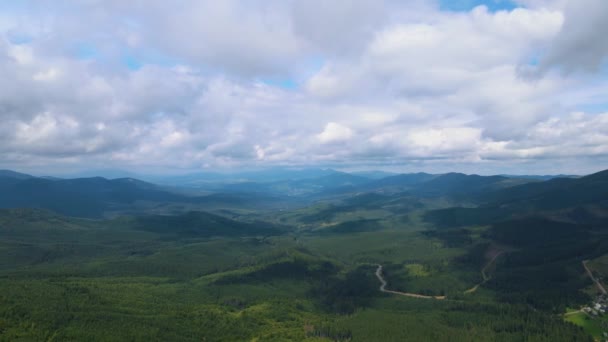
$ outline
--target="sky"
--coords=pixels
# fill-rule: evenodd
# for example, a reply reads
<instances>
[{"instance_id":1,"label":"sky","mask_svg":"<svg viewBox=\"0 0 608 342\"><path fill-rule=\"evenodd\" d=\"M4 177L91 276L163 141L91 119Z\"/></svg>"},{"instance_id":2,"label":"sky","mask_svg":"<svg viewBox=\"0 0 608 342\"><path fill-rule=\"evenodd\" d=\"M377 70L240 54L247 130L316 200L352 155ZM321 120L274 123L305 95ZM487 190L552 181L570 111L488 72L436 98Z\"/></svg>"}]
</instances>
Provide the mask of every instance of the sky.
<instances>
[{"instance_id":1,"label":"sky","mask_svg":"<svg viewBox=\"0 0 608 342\"><path fill-rule=\"evenodd\" d=\"M604 0L227 0L132 0L17 0L0 2L0 167L45 175L89 169L119 169L148 173L172 173L280 167L330 167L347 170L377 169L403 172L422 171L438 173L452 171L483 174L585 174L608 168L608 3Z\"/></svg>"}]
</instances>

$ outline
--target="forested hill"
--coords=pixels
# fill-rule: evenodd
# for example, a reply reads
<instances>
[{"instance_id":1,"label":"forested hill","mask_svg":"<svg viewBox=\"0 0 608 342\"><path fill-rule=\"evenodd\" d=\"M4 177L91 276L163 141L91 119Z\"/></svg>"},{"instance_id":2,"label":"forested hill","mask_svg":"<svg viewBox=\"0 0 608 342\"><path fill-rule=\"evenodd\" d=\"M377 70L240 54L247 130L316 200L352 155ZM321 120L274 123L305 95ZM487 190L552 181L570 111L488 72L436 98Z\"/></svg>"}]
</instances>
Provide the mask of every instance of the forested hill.
<instances>
[{"instance_id":1,"label":"forested hill","mask_svg":"<svg viewBox=\"0 0 608 342\"><path fill-rule=\"evenodd\" d=\"M528 207L535 210L557 209L580 205L599 203L608 201L608 170L604 170L581 178L557 178L542 182L531 183L512 187L491 193L486 194L485 199L489 205L502 206L514 205L520 208Z\"/></svg>"},{"instance_id":2,"label":"forested hill","mask_svg":"<svg viewBox=\"0 0 608 342\"><path fill-rule=\"evenodd\" d=\"M434 175L422 173L394 175L379 179L365 177L333 170L315 170L287 173L270 172L267 176L283 178L290 176L295 178L274 181L271 177L264 181L237 181L233 183L216 183L211 186L206 183L211 190L187 188L170 188L131 178L108 179L100 177L65 179L46 177L36 177L12 171L5 170L0 172L0 208L15 208L24 207L49 209L65 215L81 217L97 218L124 213L172 213L190 210L228 209L273 209L300 206L335 197L347 197L361 193L406 193L412 196L474 201L483 192L515 185L529 180L513 179L500 176L483 176L452 173L443 175ZM251 179L258 180L264 174L256 172Z\"/></svg>"},{"instance_id":3,"label":"forested hill","mask_svg":"<svg viewBox=\"0 0 608 342\"><path fill-rule=\"evenodd\" d=\"M542 182L536 182L484 193L485 204L475 207L455 207L429 211L424 214L425 220L433 226L435 235L450 238L455 236L465 241L470 237L474 229L482 229L484 238L493 246L508 251L500 263L500 268L486 286L496 292L502 301L526 303L533 307L558 313L590 300L588 292L580 291L588 286L589 278L581 277L583 261L600 258L608 254L608 171L604 171L580 178L558 178Z\"/></svg>"},{"instance_id":4,"label":"forested hill","mask_svg":"<svg viewBox=\"0 0 608 342\"><path fill-rule=\"evenodd\" d=\"M540 216L558 218L563 220L581 223L592 223L608 221L608 170L577 178L557 178L540 182L533 182L484 192L478 197L481 204L475 208L454 207L431 211L425 214L427 220L441 226L458 226L476 224L488 224L496 221L525 216Z\"/></svg>"},{"instance_id":5,"label":"forested hill","mask_svg":"<svg viewBox=\"0 0 608 342\"><path fill-rule=\"evenodd\" d=\"M295 205L303 205L338 196L343 198L363 193L401 194L410 197L435 199L444 198L458 202L481 203L484 208L512 208L511 211L555 209L599 201L606 197L606 171L578 179L562 178L540 181L528 178L512 178L501 176L484 176L453 173L434 175L423 173L393 175L378 179L374 179L332 170L312 171L287 174L300 177L310 175L315 177L263 182L243 182L215 184L211 192L184 192L131 178L108 179L100 177L64 179L46 177L42 178L3 169L0 173L0 208L32 207L49 209L65 215L83 217L102 217L110 213L160 212L167 213L178 211L235 208L239 209L286 208ZM495 209L484 210L484 215L492 215ZM254 179L261 177L261 173L255 175Z\"/></svg>"},{"instance_id":6,"label":"forested hill","mask_svg":"<svg viewBox=\"0 0 608 342\"><path fill-rule=\"evenodd\" d=\"M128 204L141 200L161 202L176 201L180 202L191 201L188 197L168 192L152 184L129 178L109 180L102 177L70 179L50 179L31 177L0 176L0 207L11 208L21 207L28 208L46 208L69 216L92 217L99 217L114 206Z\"/></svg>"}]
</instances>

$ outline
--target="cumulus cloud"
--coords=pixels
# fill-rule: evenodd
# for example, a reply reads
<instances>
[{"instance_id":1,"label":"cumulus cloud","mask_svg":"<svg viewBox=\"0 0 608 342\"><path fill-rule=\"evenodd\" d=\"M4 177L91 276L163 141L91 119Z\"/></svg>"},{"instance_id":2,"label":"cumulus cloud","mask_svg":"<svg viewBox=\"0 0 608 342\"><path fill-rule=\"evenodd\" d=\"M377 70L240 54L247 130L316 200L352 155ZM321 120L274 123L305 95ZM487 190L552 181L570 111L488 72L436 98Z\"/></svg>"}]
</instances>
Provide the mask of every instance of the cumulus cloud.
<instances>
[{"instance_id":1,"label":"cumulus cloud","mask_svg":"<svg viewBox=\"0 0 608 342\"><path fill-rule=\"evenodd\" d=\"M331 143L339 142L343 142L351 139L353 135L353 131L349 128L334 122L330 122L325 126L324 131L317 135L320 142L324 144Z\"/></svg>"},{"instance_id":2,"label":"cumulus cloud","mask_svg":"<svg viewBox=\"0 0 608 342\"><path fill-rule=\"evenodd\" d=\"M555 38L543 59L541 65L541 70L557 67L568 73L576 71L596 71L608 60L608 45L606 38L608 31L608 2L601 0L581 0L568 2L564 9L565 21L560 33Z\"/></svg>"},{"instance_id":3,"label":"cumulus cloud","mask_svg":"<svg viewBox=\"0 0 608 342\"><path fill-rule=\"evenodd\" d=\"M163 170L291 165L328 165L336 167L385 167L439 171L456 170L491 173L527 171L591 172L601 166L595 161L608 159L605 95L608 83L601 71L608 49L603 39L608 29L602 20L608 8L599 0L571 1L521 0L514 10L492 11L483 5L464 12L443 12L435 2L414 0L402 1L202 1L180 0L168 5L163 1L110 1L63 2L51 1L24 2L0 13L0 167L30 170L111 166L139 170L155 167ZM527 70L543 75L533 79L521 77ZM549 72L556 67L568 73ZM587 70L584 75L572 71Z\"/></svg>"}]
</instances>

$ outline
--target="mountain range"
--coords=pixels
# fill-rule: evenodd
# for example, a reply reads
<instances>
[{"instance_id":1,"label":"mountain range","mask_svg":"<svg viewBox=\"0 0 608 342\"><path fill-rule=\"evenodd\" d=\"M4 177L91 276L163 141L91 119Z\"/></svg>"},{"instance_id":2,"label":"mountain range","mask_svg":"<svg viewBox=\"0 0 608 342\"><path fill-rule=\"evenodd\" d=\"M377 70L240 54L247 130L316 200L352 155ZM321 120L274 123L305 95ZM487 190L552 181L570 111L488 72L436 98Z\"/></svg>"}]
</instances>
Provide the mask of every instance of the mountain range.
<instances>
[{"instance_id":1,"label":"mountain range","mask_svg":"<svg viewBox=\"0 0 608 342\"><path fill-rule=\"evenodd\" d=\"M558 208L586 201L596 201L606 197L605 172L581 178L555 178L544 181L526 177L485 176L450 173L438 175L419 173L390 175L378 179L379 172L372 172L368 178L364 173L353 174L327 169L313 169L291 170L276 169L265 172L261 171L240 174L235 178L230 175L213 174L207 177L208 190L202 193L188 193L183 186L179 188L151 183L133 178L108 179L100 177L74 178L70 179L39 177L8 170L0 170L0 208L31 207L49 209L65 215L85 217L101 217L109 213L134 212L146 208L147 212L155 208L161 212L191 209L207 209L290 206L335 198L344 198L363 193L375 193L396 196L415 196L419 198L442 198L479 204L487 208L526 207L538 209ZM201 179L199 175L183 176L182 180ZM211 182L214 178L222 181Z\"/></svg>"}]
</instances>

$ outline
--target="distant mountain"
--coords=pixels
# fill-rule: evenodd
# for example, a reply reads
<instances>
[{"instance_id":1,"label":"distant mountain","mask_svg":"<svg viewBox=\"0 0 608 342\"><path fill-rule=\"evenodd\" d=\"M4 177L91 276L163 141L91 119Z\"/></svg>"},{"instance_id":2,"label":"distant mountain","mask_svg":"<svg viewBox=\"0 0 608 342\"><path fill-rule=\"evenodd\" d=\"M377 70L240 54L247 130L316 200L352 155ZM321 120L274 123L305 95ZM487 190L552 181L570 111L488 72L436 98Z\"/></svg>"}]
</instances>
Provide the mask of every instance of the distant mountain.
<instances>
[{"instance_id":1,"label":"distant mountain","mask_svg":"<svg viewBox=\"0 0 608 342\"><path fill-rule=\"evenodd\" d=\"M9 170L0 170L0 178L4 178L21 179L19 180L26 179L35 178L35 177L28 174L21 173Z\"/></svg>"},{"instance_id":2,"label":"distant mountain","mask_svg":"<svg viewBox=\"0 0 608 342\"><path fill-rule=\"evenodd\" d=\"M411 174L402 174L390 176L375 180L370 180L366 182L361 181L348 186L334 187L331 192L335 194L340 194L345 195L349 193L379 192L387 194L397 194L402 193L408 196L415 196L425 198L431 198L444 197L456 200L464 200L478 202L478 197L488 192L531 182L535 180L525 179L510 178L502 176L490 176L468 175L460 173L451 173L436 175L425 173L413 173Z\"/></svg>"},{"instance_id":3,"label":"distant mountain","mask_svg":"<svg viewBox=\"0 0 608 342\"><path fill-rule=\"evenodd\" d=\"M349 172L350 174L367 178L376 180L392 176L398 175L397 173L382 171L373 170L371 171L363 171Z\"/></svg>"},{"instance_id":4,"label":"distant mountain","mask_svg":"<svg viewBox=\"0 0 608 342\"><path fill-rule=\"evenodd\" d=\"M43 208L68 216L98 218L109 214L114 215L123 213L130 214L140 214L152 212L169 213L178 213L190 210L212 210L245 208L246 209L281 209L299 205L299 201L286 196L280 191L274 192L264 183L240 184L241 188L230 191L226 189L225 193L213 193L202 196L189 196L169 188L132 178L120 178L111 180L101 177L67 179L36 177L4 170L0 176L0 208ZM338 180L330 178L320 181L329 184Z\"/></svg>"},{"instance_id":5,"label":"distant mountain","mask_svg":"<svg viewBox=\"0 0 608 342\"><path fill-rule=\"evenodd\" d=\"M392 194L400 198L444 198L469 205L480 204L485 212L482 216L492 220L498 217L507 217L512 213L517 212L567 209L575 216L597 217L596 208L573 209L589 204L602 205L608 201L608 170L580 178L557 178L546 181L500 176L484 176L455 173L436 175L421 173L395 175L374 180L363 176L327 169L274 169L265 171L245 172L240 175L265 181L254 181L224 182L227 178L213 183L214 189L203 196L189 196L155 184L133 178L108 179L100 177L65 179L36 177L8 170L0 170L0 208L45 208L65 215L85 217L100 217L109 213L140 213L149 210L157 213L178 212L195 209L234 209L238 208L263 209L291 208L318 200L331 199L343 199L356 194L373 193ZM476 209L455 208L451 213L444 212L442 217L452 217L456 220L473 221L476 216ZM396 206L399 202L394 198L388 197L391 206ZM272 177L292 177L284 180L270 181Z\"/></svg>"},{"instance_id":6,"label":"distant mountain","mask_svg":"<svg viewBox=\"0 0 608 342\"><path fill-rule=\"evenodd\" d=\"M332 169L310 168L294 169L274 168L276 169L271 169L259 171L245 172L239 173L240 176L251 181L262 182L274 182L284 180L292 180L313 179L331 175L340 172Z\"/></svg>"},{"instance_id":7,"label":"distant mountain","mask_svg":"<svg viewBox=\"0 0 608 342\"><path fill-rule=\"evenodd\" d=\"M42 176L38 178L40 178L50 180L59 180L63 179L63 178L51 176Z\"/></svg>"},{"instance_id":8,"label":"distant mountain","mask_svg":"<svg viewBox=\"0 0 608 342\"><path fill-rule=\"evenodd\" d=\"M101 217L105 211L122 205L131 204L139 200L162 202L169 202L173 201L182 202L191 201L190 198L165 191L156 185L129 178L110 180L101 177L51 180L42 178L30 178L0 182L0 208L43 208L52 210L65 215L87 217Z\"/></svg>"},{"instance_id":9,"label":"distant mountain","mask_svg":"<svg viewBox=\"0 0 608 342\"><path fill-rule=\"evenodd\" d=\"M359 191L379 191L392 193L399 192L407 192L413 195L421 197L452 197L456 199L476 199L479 195L489 191L517 185L529 182L533 180L520 179L516 179L500 176L490 176L468 175L460 173L449 173L440 175L436 175L425 173L413 173L411 174L402 174L387 177L367 183L360 187Z\"/></svg>"},{"instance_id":10,"label":"distant mountain","mask_svg":"<svg viewBox=\"0 0 608 342\"><path fill-rule=\"evenodd\" d=\"M62 178L86 178L101 177L109 179L126 178L143 178L144 176L136 173L124 170L118 169L98 169L86 170L70 174L63 175Z\"/></svg>"},{"instance_id":11,"label":"distant mountain","mask_svg":"<svg viewBox=\"0 0 608 342\"><path fill-rule=\"evenodd\" d=\"M339 171L330 169L310 168L295 169L284 168L273 168L264 170L222 173L208 172L194 173L182 175L163 177L149 177L148 179L156 183L177 186L193 186L213 189L217 189L218 184L257 183L270 183L282 181L308 179L317 178L330 175Z\"/></svg>"},{"instance_id":12,"label":"distant mountain","mask_svg":"<svg viewBox=\"0 0 608 342\"><path fill-rule=\"evenodd\" d=\"M337 189L348 191L357 187L363 184L369 183L371 179L346 173L332 170L331 173L318 177L312 178L294 179L271 182L248 182L227 184L218 189L222 192L250 192L265 193L269 194L295 196L317 194L322 194L333 191Z\"/></svg>"},{"instance_id":13,"label":"distant mountain","mask_svg":"<svg viewBox=\"0 0 608 342\"><path fill-rule=\"evenodd\" d=\"M34 179L35 177L30 175L17 172L8 170L0 170L0 197L5 193L10 192L11 187L25 180Z\"/></svg>"},{"instance_id":14,"label":"distant mountain","mask_svg":"<svg viewBox=\"0 0 608 342\"><path fill-rule=\"evenodd\" d=\"M303 179L296 182L303 184L312 184L326 188L333 188L347 186L355 186L368 183L370 181L368 178L347 173L336 171L330 174L316 178L308 179Z\"/></svg>"},{"instance_id":15,"label":"distant mountain","mask_svg":"<svg viewBox=\"0 0 608 342\"><path fill-rule=\"evenodd\" d=\"M512 182L509 178L501 176L490 176L468 175L460 173L448 173L433 178L425 182L418 184L411 192L421 196L455 196L453 195L470 197L483 192L498 189L507 186Z\"/></svg>"},{"instance_id":16,"label":"distant mountain","mask_svg":"<svg viewBox=\"0 0 608 342\"><path fill-rule=\"evenodd\" d=\"M503 174L502 176L510 178L515 178L528 179L533 180L544 181L556 178L577 178L581 176L573 175L567 175L563 174L555 175L513 175Z\"/></svg>"},{"instance_id":17,"label":"distant mountain","mask_svg":"<svg viewBox=\"0 0 608 342\"><path fill-rule=\"evenodd\" d=\"M390 176L371 182L364 187L370 189L396 189L403 190L410 189L415 186L430 181L438 176L426 173L412 173L410 174L402 174Z\"/></svg>"},{"instance_id":18,"label":"distant mountain","mask_svg":"<svg viewBox=\"0 0 608 342\"><path fill-rule=\"evenodd\" d=\"M245 180L238 177L229 176L225 174L209 172L202 172L198 173L192 173L180 175L162 176L149 176L145 178L148 181L159 184L166 185L183 187L204 188L216 188L218 184L221 184L226 182L235 181L241 182Z\"/></svg>"}]
</instances>

